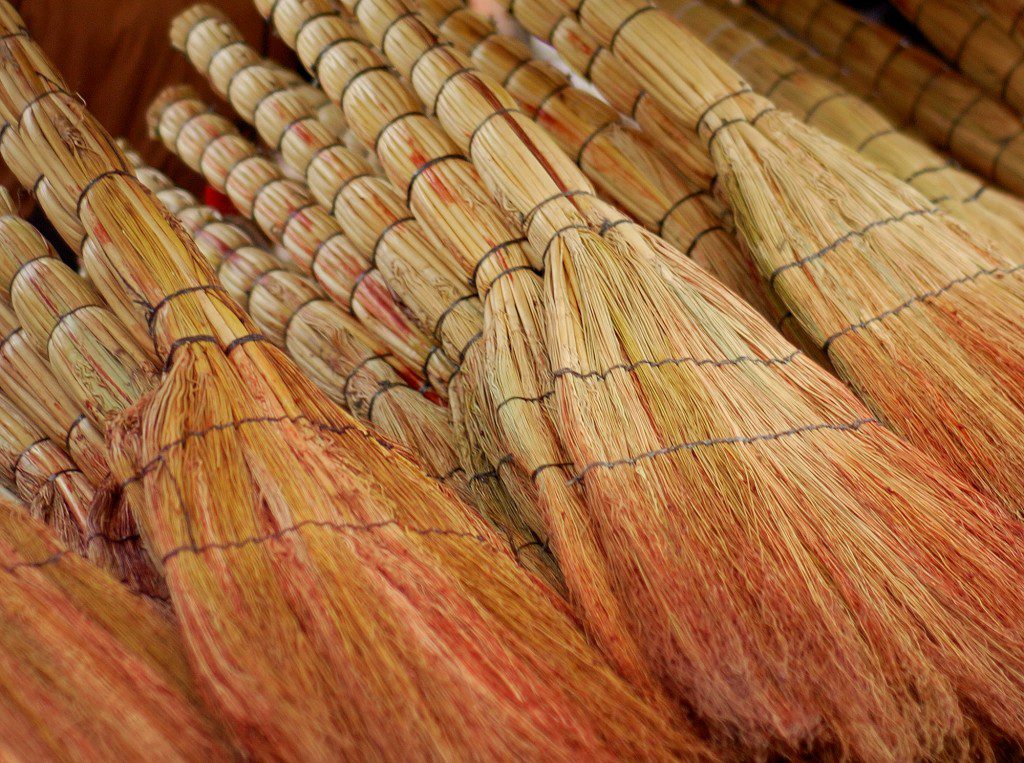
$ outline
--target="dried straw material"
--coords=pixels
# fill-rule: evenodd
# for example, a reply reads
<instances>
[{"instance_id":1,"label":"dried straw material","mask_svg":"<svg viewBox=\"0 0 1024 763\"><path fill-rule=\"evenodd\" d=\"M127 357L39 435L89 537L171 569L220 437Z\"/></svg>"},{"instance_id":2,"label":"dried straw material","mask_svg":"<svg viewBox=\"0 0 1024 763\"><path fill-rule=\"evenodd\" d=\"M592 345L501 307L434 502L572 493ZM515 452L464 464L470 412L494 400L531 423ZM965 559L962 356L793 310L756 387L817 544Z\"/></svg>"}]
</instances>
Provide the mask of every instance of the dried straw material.
<instances>
[{"instance_id":1,"label":"dried straw material","mask_svg":"<svg viewBox=\"0 0 1024 763\"><path fill-rule=\"evenodd\" d=\"M1024 694L1022 665L1005 662L1021 639L1020 624L976 604L1008 598L1024 612L1020 583L1024 562L1016 547L1021 525L882 427L846 389L785 343L751 310L663 242L596 201L578 169L494 82L468 68L466 59L442 43L400 2L365 0L351 4L368 35L435 111L508 208L522 216L535 249L546 253L544 331L556 381L552 395L561 440L573 464L558 467L574 487L586 486L587 515L558 518L575 531L577 520L602 540L602 560L651 668L669 691L746 752L841 752L860 758L922 757L954 749L984 752L988 740L975 732L986 721L1021 739L1024 721L1000 694ZM381 97L393 79L347 40L321 55L315 72L329 94L346 81L342 105L355 131L376 134L395 111L358 121L360 102L395 103ZM310 22L287 0L280 0L272 13L279 32L309 66L317 39L327 40L324 16ZM383 130L377 152L386 171L396 163L391 148L408 138L410 117ZM563 552L561 526L551 534L570 590L579 583ZM659 18L646 51L666 50L654 32L673 23ZM540 401L513 400L519 417ZM688 39L685 47L714 61L713 55ZM663 262L678 257L671 272Z\"/></svg>"},{"instance_id":2,"label":"dried straw material","mask_svg":"<svg viewBox=\"0 0 1024 763\"><path fill-rule=\"evenodd\" d=\"M1019 114L1024 112L1024 47L1001 27L982 9L962 0L893 0L893 5L925 35L951 65L969 77L986 92L1011 106Z\"/></svg>"},{"instance_id":3,"label":"dried straw material","mask_svg":"<svg viewBox=\"0 0 1024 763\"><path fill-rule=\"evenodd\" d=\"M452 399L453 424L463 440L481 446L518 507L524 523L551 545L564 573L571 603L580 611L589 634L622 673L642 687L652 686L653 680L636 643L627 630L621 605L612 595L599 542L586 522L588 510L581 487L568 482L558 466L571 463L560 442L552 399L553 380L544 338L543 283L537 272L542 262L505 210L496 205L482 179L454 141L421 109L419 96L410 92L380 55L356 33L351 22L332 10L325 0L313 3L284 0L276 4L273 19L283 40L294 48L329 95L338 100L357 135L376 148L381 165L398 188L404 189L411 211L440 239L446 242L465 279L475 284L484 304L483 336L466 357ZM481 414L492 430L486 433L480 425ZM267 14L270 3L257 7Z\"/></svg>"},{"instance_id":4,"label":"dried straw material","mask_svg":"<svg viewBox=\"0 0 1024 763\"><path fill-rule=\"evenodd\" d=\"M105 483L109 473L102 434L92 421L83 413L53 374L48 364L31 344L15 313L5 305L0 305L0 381L0 388L37 427L51 440L62 445L94 487Z\"/></svg>"},{"instance_id":5,"label":"dried straw material","mask_svg":"<svg viewBox=\"0 0 1024 763\"><path fill-rule=\"evenodd\" d=\"M841 68L843 85L883 109L897 125L911 127L968 168L1018 194L1024 193L1024 126L1019 115L931 54L907 41L886 27L869 20L835 0L755 0L756 4L812 45Z\"/></svg>"},{"instance_id":6,"label":"dried straw material","mask_svg":"<svg viewBox=\"0 0 1024 763\"><path fill-rule=\"evenodd\" d=\"M443 389L454 368L443 353L434 352L425 331L415 324L389 288L375 264L372 251L357 248L328 211L314 201L305 185L286 177L280 168L256 150L226 118L211 113L191 88L172 87L165 90L151 106L148 115L155 135L187 164L225 194L272 239L283 246L297 269L314 277L332 299L357 318L394 351L401 374L414 383L425 376Z\"/></svg>"},{"instance_id":7,"label":"dried straw material","mask_svg":"<svg viewBox=\"0 0 1024 763\"><path fill-rule=\"evenodd\" d=\"M95 490L65 452L30 422L7 396L0 395L0 476L28 506L31 514L50 526L65 545L74 552L84 555L88 546L89 524L89 508L94 499Z\"/></svg>"},{"instance_id":8,"label":"dried straw material","mask_svg":"<svg viewBox=\"0 0 1024 763\"><path fill-rule=\"evenodd\" d=\"M388 283L457 367L461 365L468 347L479 339L482 311L474 286L452 267L442 245L431 238L410 213L401 195L388 181L376 174L366 161L333 138L316 117L292 92L275 90L273 73L251 67L223 72L224 78L209 77L224 98L232 95L237 112L254 123L265 144L281 152L283 160L306 181L315 198L333 214L356 247L373 253L373 259ZM230 46L231 51L243 45L240 32L211 6L197 5L187 10L172 23L172 44L192 51L191 60L197 65L211 58L210 50ZM256 111L244 107L248 101L261 104ZM220 90L217 83L226 80L231 86Z\"/></svg>"},{"instance_id":9,"label":"dried straw material","mask_svg":"<svg viewBox=\"0 0 1024 763\"><path fill-rule=\"evenodd\" d=\"M553 46L567 65L578 75L593 82L610 104L623 115L635 120L645 134L672 163L704 190L711 190L715 176L715 170L693 133L680 126L640 84L630 70L618 61L586 31L552 4L544 2L530 2L526 13L516 9L516 17L530 33Z\"/></svg>"},{"instance_id":10,"label":"dried straw material","mask_svg":"<svg viewBox=\"0 0 1024 763\"><path fill-rule=\"evenodd\" d=\"M666 758L692 751L658 712L639 700L587 645L551 592L526 575L473 513L324 397L213 283L213 274L188 239L130 173L127 162L77 100L61 92L38 98L58 76L50 69L41 80L19 52L32 44L8 4L2 3L5 66L0 73L0 110L32 138L33 160L79 204L86 229L106 234L103 248L123 278L155 309L154 337L166 369L160 384L112 438L113 465L130 492L147 496L144 527L161 557L197 677L247 754L258 757L326 759L341 750L393 759L428 753L440 757L514 760L542 750L556 758ZM109 146L108 151L83 153L58 138L56 124L71 114L89 147Z\"/></svg>"},{"instance_id":11,"label":"dried straw material","mask_svg":"<svg viewBox=\"0 0 1024 763\"><path fill-rule=\"evenodd\" d=\"M106 575L78 557L41 524L23 513L22 508L4 499L0 501L0 617L5 625L0 630L0 731L4 756L13 760L227 760L236 756L200 705L177 631L151 603L130 594Z\"/></svg>"},{"instance_id":12,"label":"dried straw material","mask_svg":"<svg viewBox=\"0 0 1024 763\"><path fill-rule=\"evenodd\" d=\"M467 9L463 0L421 0L414 5L434 24L438 24L441 35L464 51L479 69L504 85L522 109L549 132L593 182L600 193L652 231L689 256L766 316L776 320L780 317L750 259L723 225L721 204L684 175L635 128L622 121L615 110L596 97L572 85L568 77L549 63L534 59L528 46L519 40L497 32L493 23Z\"/></svg>"},{"instance_id":13,"label":"dried straw material","mask_svg":"<svg viewBox=\"0 0 1024 763\"><path fill-rule=\"evenodd\" d=\"M1017 432L1024 423L1024 366L1018 365L1024 339L1016 328L1024 297L1024 274L1017 263L967 231L907 186L881 174L858 157L803 127L750 90L750 86L712 54L709 62L694 61L689 55L662 56L641 51L638 33L666 20L660 35L668 50L700 44L660 12L651 9L645 22L633 21L615 40L622 40L619 55L647 73L651 89L676 108L678 117L702 128L725 177L739 227L770 284L831 359L837 371L901 435L954 468L1016 512L1024 508L1023 453ZM597 0L592 23L610 36L630 12L611 0ZM684 79L677 83L662 72L668 64Z\"/></svg>"},{"instance_id":14,"label":"dried straw material","mask_svg":"<svg viewBox=\"0 0 1024 763\"><path fill-rule=\"evenodd\" d=\"M996 24L1019 42L1024 42L1024 0L975 0L975 4L978 8L983 9Z\"/></svg>"},{"instance_id":15,"label":"dried straw material","mask_svg":"<svg viewBox=\"0 0 1024 763\"><path fill-rule=\"evenodd\" d=\"M142 348L109 308L98 293L60 260L43 236L25 221L8 214L0 219L0 298L13 307L27 345L45 358L50 370L94 428L104 432L112 419L137 402L152 387L157 373L151 345ZM139 538L131 502L111 494L109 466L105 457L91 469L100 490L88 514L89 557L134 589L158 597L166 596L165 588ZM77 414L67 425L69 434L46 435L61 444L83 436L76 431Z\"/></svg>"},{"instance_id":16,"label":"dried straw material","mask_svg":"<svg viewBox=\"0 0 1024 763\"><path fill-rule=\"evenodd\" d=\"M495 490L472 489L458 452L446 409L432 403L403 381L388 363L389 352L327 297L311 280L282 267L281 262L255 244L245 231L222 220L187 227L208 260L218 260L217 275L229 295L247 310L267 336L292 357L296 364L333 400L418 455L434 478L452 487L462 498L476 503L482 514L503 533L520 563L558 589L564 588L556 562L504 502L490 501ZM152 172L139 174L144 183L156 181L156 187L168 188Z\"/></svg>"},{"instance_id":17,"label":"dried straw material","mask_svg":"<svg viewBox=\"0 0 1024 763\"><path fill-rule=\"evenodd\" d=\"M673 14L688 30L734 67L754 89L811 126L849 147L887 172L914 187L931 202L954 215L972 228L973 234L986 236L999 246L1003 255L1017 263L1024 262L1024 201L991 187L915 138L898 130L879 112L858 97L806 70L782 53L766 46L750 29L769 37L774 33L771 23L749 8L733 6L728 0L661 2L662 7L674 7Z\"/></svg>"}]
</instances>

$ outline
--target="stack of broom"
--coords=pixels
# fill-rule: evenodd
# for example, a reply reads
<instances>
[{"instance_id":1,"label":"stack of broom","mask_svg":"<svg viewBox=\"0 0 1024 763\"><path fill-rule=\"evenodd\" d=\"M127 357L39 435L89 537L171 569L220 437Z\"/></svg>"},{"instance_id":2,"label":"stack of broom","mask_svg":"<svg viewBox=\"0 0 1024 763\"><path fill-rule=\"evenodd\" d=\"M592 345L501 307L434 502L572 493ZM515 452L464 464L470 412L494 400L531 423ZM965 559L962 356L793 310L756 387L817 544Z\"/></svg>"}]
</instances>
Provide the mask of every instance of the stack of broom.
<instances>
[{"instance_id":1,"label":"stack of broom","mask_svg":"<svg viewBox=\"0 0 1024 763\"><path fill-rule=\"evenodd\" d=\"M708 0L519 0L507 12L595 87L589 91L457 0L255 0L256 8L304 64L314 84L257 53L219 9L199 4L174 19L169 37L264 144L261 149L191 89L171 85L149 109L152 134L236 206L237 218L204 205L103 130L45 57L7 0L0 0L0 153L78 258L78 272L0 197L0 552L0 731L13 757L584 760L844 757L874 761L1013 756L1024 751L1024 260L1024 146L1017 109L1019 61L1007 60L1020 26L1008 2L969 12L939 0L897 3L928 34L959 41L946 65L824 0L760 2L794 36L754 9ZM910 106L892 82L923 81Z\"/></svg>"}]
</instances>

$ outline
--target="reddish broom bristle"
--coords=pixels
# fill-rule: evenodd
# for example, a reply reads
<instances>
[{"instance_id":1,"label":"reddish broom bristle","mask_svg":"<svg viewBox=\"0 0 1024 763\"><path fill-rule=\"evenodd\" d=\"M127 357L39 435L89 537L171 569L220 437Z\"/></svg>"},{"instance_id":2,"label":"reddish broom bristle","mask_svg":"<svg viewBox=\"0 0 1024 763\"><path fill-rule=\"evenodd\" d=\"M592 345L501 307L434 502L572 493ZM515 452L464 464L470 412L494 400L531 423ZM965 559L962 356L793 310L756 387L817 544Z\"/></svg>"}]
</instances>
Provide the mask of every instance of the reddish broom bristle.
<instances>
[{"instance_id":1,"label":"reddish broom bristle","mask_svg":"<svg viewBox=\"0 0 1024 763\"><path fill-rule=\"evenodd\" d=\"M32 136L33 161L54 177L115 268L156 311L153 335L167 371L154 391L118 429L113 440L114 465L132 493L146 498L145 522L161 556L196 674L246 751L255 757L322 758L367 751L394 760L425 749L442 757L516 759L544 751L554 757L595 759L697 757L704 745L672 730L666 715L638 698L590 649L552 593L524 574L471 512L322 396L280 352L259 339L250 320L212 284L212 273L188 239L126 170L128 164L78 101L65 94L35 97L60 77L50 70L44 80L22 52L32 46L9 5L3 2L4 48L16 63L0 72L0 103L9 120L25 111L20 127ZM49 130L71 114L91 149L87 160Z\"/></svg>"}]
</instances>

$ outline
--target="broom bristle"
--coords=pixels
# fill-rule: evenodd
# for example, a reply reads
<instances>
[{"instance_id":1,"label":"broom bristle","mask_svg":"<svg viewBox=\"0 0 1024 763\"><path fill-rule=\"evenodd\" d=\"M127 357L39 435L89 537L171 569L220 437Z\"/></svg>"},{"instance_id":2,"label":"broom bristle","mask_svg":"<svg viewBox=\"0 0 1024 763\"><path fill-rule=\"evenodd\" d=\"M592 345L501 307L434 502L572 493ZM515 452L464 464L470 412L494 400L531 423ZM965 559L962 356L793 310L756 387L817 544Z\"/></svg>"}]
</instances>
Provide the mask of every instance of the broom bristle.
<instances>
[{"instance_id":1,"label":"broom bristle","mask_svg":"<svg viewBox=\"0 0 1024 763\"><path fill-rule=\"evenodd\" d=\"M1024 692L1020 661L1006 661L1020 639L1020 625L977 602L1013 599L1014 610L1023 610L1018 523L883 428L843 386L798 354L753 312L695 266L683 264L669 278L667 246L596 200L574 166L490 81L466 69L467 60L441 45L401 1L361 0L357 11L369 36L414 84L462 148L471 143L473 160L505 204L525 218L529 238L546 252L545 289L547 348L556 379L553 397L561 439L572 459L569 482L586 488L589 528L600 536L619 598L654 670L679 699L749 752L834 753L876 759L940 755L949 750L984 751L989 740L977 738L978 726L990 722L1019 737L1022 717L993 697ZM286 42L295 40L294 3L280 0L273 15ZM351 86L369 97L370 73ZM568 582L574 573L558 548ZM539 401L519 399L516 413ZM299 43L300 56L308 61L311 50ZM326 82L326 54L317 71Z\"/></svg>"},{"instance_id":2,"label":"broom bristle","mask_svg":"<svg viewBox=\"0 0 1024 763\"><path fill-rule=\"evenodd\" d=\"M115 467L132 492L147 496L146 524L161 556L197 676L248 753L256 757L323 758L369 750L383 758L401 758L413 750L431 750L441 757L519 758L542 750L554 757L664 757L701 753L702 745L672 733L666 718L638 699L589 648L553 594L524 575L471 512L328 401L278 351L255 338L252 323L211 285L212 273L190 243L134 179L121 174L79 175L63 142L32 143L52 172L65 167L62 184L78 200L85 229L105 232L105 250L123 278L161 310L154 321L154 336L168 368L161 383L116 432L112 445ZM52 110L72 110L81 128L103 133L75 99L55 95L33 103L22 122L53 123ZM4 107L18 114L27 104L7 81L13 76L27 79L36 93L46 87L22 66L0 72ZM3 42L10 53L30 44L15 25ZM124 161L115 153L101 174Z\"/></svg>"},{"instance_id":3,"label":"broom bristle","mask_svg":"<svg viewBox=\"0 0 1024 763\"><path fill-rule=\"evenodd\" d=\"M163 614L63 547L45 527L25 515L22 508L0 500L0 611L5 625L0 631L0 730L5 755L20 760L137 758L154 756L164 759L230 760L235 754L199 704L178 634Z\"/></svg>"}]
</instances>

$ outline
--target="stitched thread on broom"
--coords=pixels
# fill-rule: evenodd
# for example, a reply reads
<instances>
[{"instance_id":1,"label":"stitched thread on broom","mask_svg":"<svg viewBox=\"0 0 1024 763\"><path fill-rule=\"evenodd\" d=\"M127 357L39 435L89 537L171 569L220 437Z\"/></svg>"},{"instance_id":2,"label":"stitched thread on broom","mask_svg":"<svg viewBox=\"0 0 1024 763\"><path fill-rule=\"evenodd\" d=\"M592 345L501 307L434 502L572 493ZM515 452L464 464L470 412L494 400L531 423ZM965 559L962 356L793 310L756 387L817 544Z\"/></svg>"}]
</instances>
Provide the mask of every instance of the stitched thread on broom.
<instances>
[{"instance_id":1,"label":"stitched thread on broom","mask_svg":"<svg viewBox=\"0 0 1024 763\"><path fill-rule=\"evenodd\" d=\"M557 379L563 376L572 376L581 380L594 379L603 380L616 371L630 373L642 367L654 369L665 366L690 364L696 367L726 367L749 363L768 367L784 365L791 363L804 354L799 350L795 350L788 355L776 358L759 358L752 356L740 356L723 359L684 357L657 360L643 359L627 364L617 364L600 371L583 372L564 367L552 371L552 377ZM553 389L538 396L514 396L507 398L496 405L496 411L500 411L505 405L514 402L540 402L554 395Z\"/></svg>"},{"instance_id":2,"label":"stitched thread on broom","mask_svg":"<svg viewBox=\"0 0 1024 763\"><path fill-rule=\"evenodd\" d=\"M638 462L682 451L728 444L748 444L777 440L787 437L801 435L819 431L856 431L869 424L881 424L876 417L867 417L840 424L821 423L811 424L780 431L749 436L737 436L722 438L713 438L676 444L614 461L603 461L586 464L567 484L574 485L582 482L589 473L596 469L611 469L627 465L634 465ZM538 467L534 474L543 469L566 466L562 464L551 464Z\"/></svg>"},{"instance_id":3,"label":"stitched thread on broom","mask_svg":"<svg viewBox=\"0 0 1024 763\"><path fill-rule=\"evenodd\" d=\"M95 303L91 303L78 306L68 311L57 316L54 322L54 326L46 340L46 345L47 355L49 355L50 344L54 337L57 329L63 321L79 312L88 308L96 308L107 309L106 305Z\"/></svg>"},{"instance_id":4,"label":"stitched thread on broom","mask_svg":"<svg viewBox=\"0 0 1024 763\"><path fill-rule=\"evenodd\" d=\"M375 360L382 360L386 362L388 358L392 357L390 353L382 353L369 356L359 361L345 377L342 387L342 395L347 401L348 397L348 389L350 384L354 378L366 365Z\"/></svg>"},{"instance_id":5,"label":"stitched thread on broom","mask_svg":"<svg viewBox=\"0 0 1024 763\"><path fill-rule=\"evenodd\" d=\"M64 447L66 451L71 449L71 439L75 431L81 424L87 420L85 413L80 413L72 422L68 427L65 437Z\"/></svg>"},{"instance_id":6,"label":"stitched thread on broom","mask_svg":"<svg viewBox=\"0 0 1024 763\"><path fill-rule=\"evenodd\" d=\"M251 536L231 541L213 542L200 545L193 544L179 546L170 550L161 559L163 564L180 555L188 553L195 554L202 554L208 551L226 551L264 543L282 538L286 535L296 533L306 528L332 530L339 533L354 531L372 531L388 527L394 527L405 532L426 536L433 535L440 535L486 543L484 536L464 531L459 531L446 528L420 528L406 525L393 518L377 522L362 524L339 523L326 520L305 520L263 536Z\"/></svg>"},{"instance_id":7,"label":"stitched thread on broom","mask_svg":"<svg viewBox=\"0 0 1024 763\"><path fill-rule=\"evenodd\" d=\"M401 113L392 118L386 123L381 128L373 139L372 144L374 152L376 152L380 141L383 137L384 133L393 125L408 118L420 115L420 112L414 110Z\"/></svg>"},{"instance_id":8,"label":"stitched thread on broom","mask_svg":"<svg viewBox=\"0 0 1024 763\"><path fill-rule=\"evenodd\" d=\"M474 67L460 67L446 77L438 88L430 107L430 114L436 113L437 105L443 93L450 82L462 74L466 73L470 73L474 71ZM411 72L413 77L416 68L423 59L423 56L419 56L413 66Z\"/></svg>"},{"instance_id":9,"label":"stitched thread on broom","mask_svg":"<svg viewBox=\"0 0 1024 763\"><path fill-rule=\"evenodd\" d=\"M899 223L914 217L936 214L941 211L936 207L913 209L898 215L874 221L857 230L849 231L818 251L777 267L769 276L769 287L774 287L775 282L782 273L794 268L803 266L826 255L851 239L863 237L871 231L877 228Z\"/></svg>"},{"instance_id":10,"label":"stitched thread on broom","mask_svg":"<svg viewBox=\"0 0 1024 763\"><path fill-rule=\"evenodd\" d=\"M706 190L701 189L686 194L671 205L665 212L657 224L657 235L662 235L665 226L670 217L674 214L686 203L696 198L709 195Z\"/></svg>"},{"instance_id":11,"label":"stitched thread on broom","mask_svg":"<svg viewBox=\"0 0 1024 763\"><path fill-rule=\"evenodd\" d=\"M836 339L898 314L917 303L939 296L944 293L959 285L971 282L983 277L992 277L1008 275L1024 269L1024 262L1011 267L1003 268L982 269L972 274L960 277L951 281L943 286L930 291L917 294L896 306L865 320L850 325L828 337L823 344L823 350L827 355L832 344Z\"/></svg>"},{"instance_id":12,"label":"stitched thread on broom","mask_svg":"<svg viewBox=\"0 0 1024 763\"><path fill-rule=\"evenodd\" d=\"M286 342L293 322L300 313L308 306L316 302L320 302L323 298L319 296L315 296L308 299L298 306L286 322L284 329L284 334ZM251 300L251 291L248 299Z\"/></svg>"},{"instance_id":13,"label":"stitched thread on broom","mask_svg":"<svg viewBox=\"0 0 1024 763\"><path fill-rule=\"evenodd\" d=\"M167 304L177 298L189 294L199 292L218 292L227 293L225 288L218 284L202 284L177 290L165 296L153 306L147 306L147 329L151 337L154 331L156 320L161 309Z\"/></svg>"},{"instance_id":14,"label":"stitched thread on broom","mask_svg":"<svg viewBox=\"0 0 1024 763\"><path fill-rule=\"evenodd\" d=\"M411 204L411 198L418 178L425 172L434 166L445 161L458 160L463 162L467 162L466 156L456 153L452 153L436 157L429 160L420 165L414 172L408 181L405 202L408 208Z\"/></svg>"},{"instance_id":15,"label":"stitched thread on broom","mask_svg":"<svg viewBox=\"0 0 1024 763\"><path fill-rule=\"evenodd\" d=\"M944 145L947 147L951 145L956 132L959 128L966 117L974 107L986 100L986 96L979 92L969 103L952 121L944 139Z\"/></svg>"}]
</instances>

